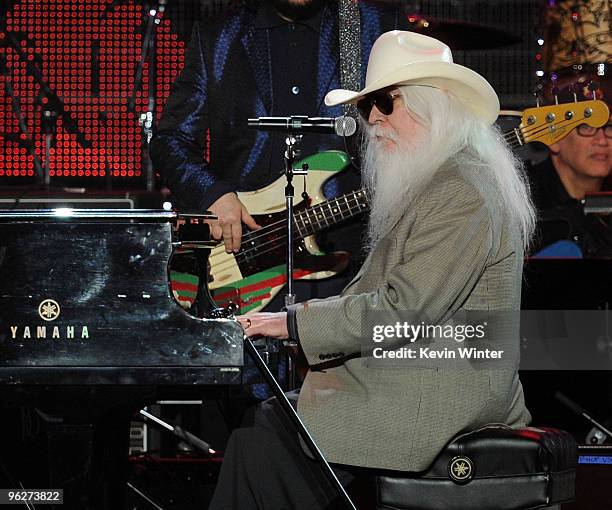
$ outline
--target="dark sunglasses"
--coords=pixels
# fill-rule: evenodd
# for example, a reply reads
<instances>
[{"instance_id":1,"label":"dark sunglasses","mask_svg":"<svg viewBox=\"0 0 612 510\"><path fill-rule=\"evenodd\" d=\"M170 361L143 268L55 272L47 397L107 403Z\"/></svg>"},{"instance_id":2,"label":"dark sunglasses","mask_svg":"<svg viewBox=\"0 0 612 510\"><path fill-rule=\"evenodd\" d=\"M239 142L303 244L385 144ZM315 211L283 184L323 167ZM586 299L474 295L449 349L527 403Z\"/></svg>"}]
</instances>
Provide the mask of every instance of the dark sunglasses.
<instances>
[{"instance_id":1,"label":"dark sunglasses","mask_svg":"<svg viewBox=\"0 0 612 510\"><path fill-rule=\"evenodd\" d=\"M399 91L390 89L382 89L368 94L357 102L357 107L361 115L367 122L374 104L380 112L385 115L389 115L393 112L394 106L394 100L402 95Z\"/></svg>"}]
</instances>

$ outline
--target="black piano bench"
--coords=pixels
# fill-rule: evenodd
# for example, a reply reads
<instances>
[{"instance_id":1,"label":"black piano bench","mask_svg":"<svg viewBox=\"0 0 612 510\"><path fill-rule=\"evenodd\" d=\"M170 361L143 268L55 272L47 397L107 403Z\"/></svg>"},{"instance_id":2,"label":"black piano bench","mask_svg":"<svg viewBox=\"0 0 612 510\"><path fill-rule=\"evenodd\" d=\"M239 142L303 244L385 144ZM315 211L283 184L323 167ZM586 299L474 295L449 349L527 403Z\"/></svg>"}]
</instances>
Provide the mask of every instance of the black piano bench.
<instances>
[{"instance_id":1,"label":"black piano bench","mask_svg":"<svg viewBox=\"0 0 612 510\"><path fill-rule=\"evenodd\" d=\"M497 426L491 426L456 437L440 454L426 472L413 474L388 471L376 477L377 510L492 510L559 509L559 503L573 500L577 459L577 446L573 437L565 431L551 428L534 428L514 429Z\"/></svg>"}]
</instances>

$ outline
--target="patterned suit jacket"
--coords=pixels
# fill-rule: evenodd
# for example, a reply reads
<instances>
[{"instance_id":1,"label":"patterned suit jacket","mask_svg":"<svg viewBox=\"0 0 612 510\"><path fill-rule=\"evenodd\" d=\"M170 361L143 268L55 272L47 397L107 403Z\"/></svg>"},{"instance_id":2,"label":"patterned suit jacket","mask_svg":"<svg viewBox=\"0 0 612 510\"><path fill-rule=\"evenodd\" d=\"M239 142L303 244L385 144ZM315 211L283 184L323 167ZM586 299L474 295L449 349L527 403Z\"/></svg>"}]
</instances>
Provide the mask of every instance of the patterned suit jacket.
<instances>
[{"instance_id":1,"label":"patterned suit jacket","mask_svg":"<svg viewBox=\"0 0 612 510\"><path fill-rule=\"evenodd\" d=\"M291 307L300 343L311 367L300 393L298 410L321 449L331 462L385 469L417 471L426 469L440 450L456 435L494 422L516 427L523 426L530 421L517 373L519 336L518 321L507 321L505 334L517 348L502 368L480 368L458 360L454 366L406 361L395 366L366 364L361 356L362 341L372 335L371 324L391 318L433 324L448 323L468 310L506 313L519 311L523 257L520 236L505 224L492 198L481 191L494 185L482 170L448 166L437 173L420 198L398 221L370 253L361 270L339 296L307 302Z\"/></svg>"},{"instance_id":2,"label":"patterned suit jacket","mask_svg":"<svg viewBox=\"0 0 612 510\"><path fill-rule=\"evenodd\" d=\"M282 158L276 158L281 164L273 163L268 132L247 129L247 118L288 114L283 111L275 112L272 96L272 65L283 65L270 62L269 29L255 30L257 9L244 8L229 17L194 28L192 39L186 52L184 69L173 85L160 122L150 145L150 154L156 170L160 173L182 207L205 210L220 196L228 192L259 189L279 176L282 169ZM324 7L319 33L318 74L314 79L318 109L308 114L315 116L335 117L342 114L342 107L327 107L323 100L327 92L340 87L339 70L338 3L331 0ZM406 28L407 22L396 9L368 0L360 0L359 5L361 20L361 82L365 83L365 71L371 47L381 33L398 28ZM339 138L326 135L309 135L317 151L345 148ZM356 174L347 184L332 182L325 190L328 198L348 191L360 181ZM204 158L207 143L210 148L210 165Z\"/></svg>"}]
</instances>

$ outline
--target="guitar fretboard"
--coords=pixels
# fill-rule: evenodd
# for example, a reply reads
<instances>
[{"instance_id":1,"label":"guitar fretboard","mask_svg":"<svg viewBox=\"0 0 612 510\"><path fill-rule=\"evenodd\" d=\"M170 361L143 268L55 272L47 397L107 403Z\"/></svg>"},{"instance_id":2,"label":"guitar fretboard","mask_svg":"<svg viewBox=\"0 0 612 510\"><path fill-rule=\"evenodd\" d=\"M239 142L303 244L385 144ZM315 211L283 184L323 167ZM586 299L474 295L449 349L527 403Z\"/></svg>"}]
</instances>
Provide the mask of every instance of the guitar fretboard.
<instances>
[{"instance_id":1,"label":"guitar fretboard","mask_svg":"<svg viewBox=\"0 0 612 510\"><path fill-rule=\"evenodd\" d=\"M296 213L294 219L296 231L300 237L305 237L313 234L324 228L331 226L369 209L369 202L364 189L360 189L355 191L341 196L335 199L323 202L305 210Z\"/></svg>"}]
</instances>

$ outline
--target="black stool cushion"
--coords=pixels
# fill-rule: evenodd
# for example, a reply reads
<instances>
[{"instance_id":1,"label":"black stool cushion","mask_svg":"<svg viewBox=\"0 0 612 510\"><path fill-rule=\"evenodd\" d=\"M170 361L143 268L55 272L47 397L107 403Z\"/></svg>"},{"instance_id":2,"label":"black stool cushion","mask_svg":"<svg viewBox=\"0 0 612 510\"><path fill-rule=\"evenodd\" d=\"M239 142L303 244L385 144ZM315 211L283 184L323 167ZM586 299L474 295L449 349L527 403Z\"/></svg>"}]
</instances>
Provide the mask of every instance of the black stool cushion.
<instances>
[{"instance_id":1,"label":"black stool cushion","mask_svg":"<svg viewBox=\"0 0 612 510\"><path fill-rule=\"evenodd\" d=\"M386 472L376 478L378 509L409 510L513 510L538 508L573 499L577 456L577 446L573 437L565 431L549 428L538 429L534 428L514 429L505 427L491 426L457 437L440 453L427 471L419 474L394 472Z\"/></svg>"}]
</instances>

